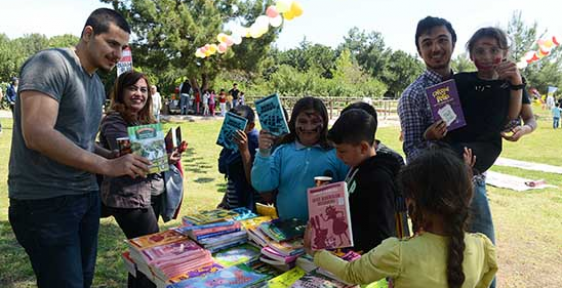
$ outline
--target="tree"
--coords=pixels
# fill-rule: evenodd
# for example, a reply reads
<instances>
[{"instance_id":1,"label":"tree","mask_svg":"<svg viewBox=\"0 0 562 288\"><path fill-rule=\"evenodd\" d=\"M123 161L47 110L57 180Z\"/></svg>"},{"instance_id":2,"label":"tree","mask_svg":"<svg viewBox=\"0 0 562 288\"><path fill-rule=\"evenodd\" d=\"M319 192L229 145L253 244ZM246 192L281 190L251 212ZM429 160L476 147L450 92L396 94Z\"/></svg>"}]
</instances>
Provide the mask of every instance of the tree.
<instances>
[{"instance_id":1,"label":"tree","mask_svg":"<svg viewBox=\"0 0 562 288\"><path fill-rule=\"evenodd\" d=\"M71 47L76 45L80 40L80 38L74 35L70 34L63 34L65 35L60 35L51 37L48 41L48 46L52 48L59 47Z\"/></svg>"},{"instance_id":2,"label":"tree","mask_svg":"<svg viewBox=\"0 0 562 288\"><path fill-rule=\"evenodd\" d=\"M424 70L424 65L417 59L404 51L398 50L391 54L386 68L381 76L381 80L389 87L385 95L391 95L395 98L399 96L401 92L421 74Z\"/></svg>"},{"instance_id":3,"label":"tree","mask_svg":"<svg viewBox=\"0 0 562 288\"><path fill-rule=\"evenodd\" d=\"M562 87L562 77L560 76L562 65L561 48L557 47L551 51L550 55L527 66L522 72L527 81L528 86L537 88L542 93L546 93L548 86L553 86ZM513 41L513 59L517 61L521 60L525 53L529 51L534 51L538 49L537 40L542 38L546 34L546 30L539 35L536 22L529 26L524 23L522 19L522 11L515 11L507 26L507 33Z\"/></svg>"},{"instance_id":4,"label":"tree","mask_svg":"<svg viewBox=\"0 0 562 288\"><path fill-rule=\"evenodd\" d=\"M466 53L464 53L457 55L458 56L451 60L451 66L452 70L456 73L461 72L471 72L476 71L476 68L473 62L471 61Z\"/></svg>"},{"instance_id":5,"label":"tree","mask_svg":"<svg viewBox=\"0 0 562 288\"><path fill-rule=\"evenodd\" d=\"M158 1L144 0L99 0L106 3L111 3L116 10L120 11L129 22L134 33L132 44L133 53L136 64L158 75L166 81L172 81L183 75L189 75L193 86L205 89L209 82L213 80L221 69L244 69L249 72L259 71L261 61L268 50L271 43L276 39L279 29L272 30L258 39L245 39L241 45L233 46L226 54L213 56L204 59L196 58L194 54L197 48L209 43L216 43L216 35L222 31L225 24L231 22L239 22L243 25L251 24L260 15L265 11L266 5L271 4L273 0L257 0L251 1L229 0L162 0Z\"/></svg>"},{"instance_id":6,"label":"tree","mask_svg":"<svg viewBox=\"0 0 562 288\"><path fill-rule=\"evenodd\" d=\"M391 51L385 48L384 40L381 33L375 31L368 33L364 31L360 31L356 26L349 31L347 36L344 37L344 43L338 47L338 52L348 49L355 58L360 66L366 71L374 77L378 78L382 75L390 57Z\"/></svg>"},{"instance_id":7,"label":"tree","mask_svg":"<svg viewBox=\"0 0 562 288\"><path fill-rule=\"evenodd\" d=\"M523 57L526 52L531 50L535 43L538 38L537 35L537 22L534 22L532 26L527 26L522 19L522 11L514 11L510 20L507 27L507 33L513 41L512 54L513 59L517 62Z\"/></svg>"}]
</instances>

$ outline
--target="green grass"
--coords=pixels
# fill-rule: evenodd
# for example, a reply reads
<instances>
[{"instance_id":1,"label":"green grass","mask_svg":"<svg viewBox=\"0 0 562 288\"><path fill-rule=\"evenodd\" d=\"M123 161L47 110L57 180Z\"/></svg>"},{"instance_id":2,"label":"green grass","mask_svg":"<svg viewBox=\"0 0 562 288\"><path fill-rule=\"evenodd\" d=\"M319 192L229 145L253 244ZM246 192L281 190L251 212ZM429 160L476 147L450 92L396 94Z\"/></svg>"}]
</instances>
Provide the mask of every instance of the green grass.
<instances>
[{"instance_id":1,"label":"green grass","mask_svg":"<svg viewBox=\"0 0 562 288\"><path fill-rule=\"evenodd\" d=\"M499 287L558 287L562 280L562 232L562 194L558 188L520 192L488 187L496 227L499 270L498 275ZM210 121L176 123L172 125L181 125L184 138L189 142L189 147L183 159L186 180L185 185L186 190L181 214L216 206L222 198L225 187L224 179L217 169L217 160L220 149L215 143L217 134L220 128L220 121ZM11 119L1 119L4 131L0 136L0 161L5 164L0 167L0 287L35 287L35 279L26 255L15 239L8 221L7 174L11 134ZM124 236L112 218L102 219L99 236L99 246L94 287L126 287L126 274L120 259L120 253L125 250ZM544 120L539 123L539 129L516 143L506 143L502 156L510 158L562 166L562 158L560 146L562 142L562 130L552 131L549 121ZM545 179L551 184L562 187L562 176L548 173L535 172L503 167L493 167L494 171L535 179ZM401 151L397 127L379 128L378 137L384 143L397 151ZM161 222L161 227L170 227L180 223L176 220L165 224Z\"/></svg>"}]
</instances>

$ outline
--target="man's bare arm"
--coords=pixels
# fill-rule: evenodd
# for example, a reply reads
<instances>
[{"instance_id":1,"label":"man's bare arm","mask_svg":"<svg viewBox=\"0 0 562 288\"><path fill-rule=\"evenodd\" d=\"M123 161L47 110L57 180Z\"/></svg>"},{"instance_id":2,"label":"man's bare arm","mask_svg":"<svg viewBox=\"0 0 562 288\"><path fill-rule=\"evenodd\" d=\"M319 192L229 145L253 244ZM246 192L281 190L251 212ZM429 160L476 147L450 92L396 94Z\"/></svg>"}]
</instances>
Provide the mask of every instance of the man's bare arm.
<instances>
[{"instance_id":1,"label":"man's bare arm","mask_svg":"<svg viewBox=\"0 0 562 288\"><path fill-rule=\"evenodd\" d=\"M130 175L132 177L139 175L144 176L148 170L147 165L150 163L145 159L138 156L129 154L127 156L115 159L106 159L102 157L83 149L75 144L54 128L58 115L59 103L54 99L47 95L37 91L24 91L20 94L21 106L21 127L24 141L27 148L34 150L62 164L93 173L114 176Z\"/></svg>"}]
</instances>

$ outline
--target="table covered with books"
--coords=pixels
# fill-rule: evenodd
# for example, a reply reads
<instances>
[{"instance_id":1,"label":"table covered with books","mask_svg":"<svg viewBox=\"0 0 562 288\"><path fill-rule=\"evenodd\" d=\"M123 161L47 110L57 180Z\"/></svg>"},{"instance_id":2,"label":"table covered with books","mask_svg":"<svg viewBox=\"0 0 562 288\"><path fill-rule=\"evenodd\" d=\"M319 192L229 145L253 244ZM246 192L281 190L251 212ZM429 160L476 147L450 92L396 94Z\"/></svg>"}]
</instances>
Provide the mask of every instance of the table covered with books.
<instances>
[{"instance_id":1,"label":"table covered with books","mask_svg":"<svg viewBox=\"0 0 562 288\"><path fill-rule=\"evenodd\" d=\"M182 225L154 234L125 241L130 249L122 254L126 269L134 276L143 272L158 288L209 287L360 287L345 283L330 273L315 266L312 257L306 254L303 247L303 235L307 224L295 219L282 220L277 218L274 206L258 205L257 214L245 208L230 210L217 209L204 211L182 217ZM352 250L339 249L332 252L346 261L353 261L361 256ZM385 281L369 284L369 288L388 286Z\"/></svg>"}]
</instances>

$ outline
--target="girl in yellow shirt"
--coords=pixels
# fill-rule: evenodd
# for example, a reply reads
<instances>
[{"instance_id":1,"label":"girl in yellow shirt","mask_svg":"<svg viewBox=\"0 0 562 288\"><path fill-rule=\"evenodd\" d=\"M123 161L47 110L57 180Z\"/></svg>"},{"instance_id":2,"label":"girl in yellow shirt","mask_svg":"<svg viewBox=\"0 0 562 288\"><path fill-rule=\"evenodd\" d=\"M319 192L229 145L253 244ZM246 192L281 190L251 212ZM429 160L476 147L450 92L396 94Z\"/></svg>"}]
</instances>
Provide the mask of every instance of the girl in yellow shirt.
<instances>
[{"instance_id":1,"label":"girl in yellow shirt","mask_svg":"<svg viewBox=\"0 0 562 288\"><path fill-rule=\"evenodd\" d=\"M450 151L443 148L428 150L402 169L399 178L399 183L406 198L409 214L417 234L409 239L389 238L357 260L351 262L347 262L324 250L310 251L310 233L305 233L305 247L308 253L314 256L315 265L331 272L341 279L349 283L366 284L388 277L392 279L395 287L421 287L448 288L488 287L493 279L497 269L495 247L485 235L478 233L474 234L464 232L469 215L469 206L473 191L469 167Z\"/></svg>"}]
</instances>

